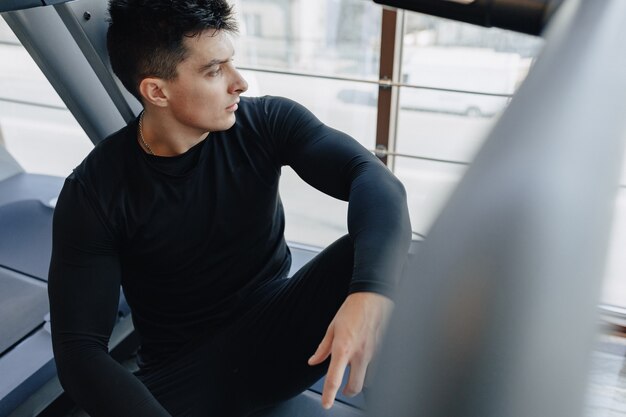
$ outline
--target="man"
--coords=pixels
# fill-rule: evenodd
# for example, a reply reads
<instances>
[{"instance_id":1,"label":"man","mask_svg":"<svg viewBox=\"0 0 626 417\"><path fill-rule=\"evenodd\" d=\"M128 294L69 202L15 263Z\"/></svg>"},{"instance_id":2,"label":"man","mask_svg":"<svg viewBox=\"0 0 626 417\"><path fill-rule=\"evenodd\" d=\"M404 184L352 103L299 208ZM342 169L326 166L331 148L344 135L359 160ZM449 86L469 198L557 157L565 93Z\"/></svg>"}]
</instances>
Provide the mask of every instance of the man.
<instances>
[{"instance_id":1,"label":"man","mask_svg":"<svg viewBox=\"0 0 626 417\"><path fill-rule=\"evenodd\" d=\"M391 306L389 297L409 247L410 229L404 189L383 164L348 136L325 126L299 104L277 97L243 98L247 85L233 65L234 49L229 36L237 30L229 5L223 0L112 0L109 9L111 19L107 41L112 67L120 79L145 107L138 119L100 143L66 181L55 210L53 248L49 282L53 344L60 379L65 389L91 416L245 416L298 394L326 373L322 405L331 408L347 365L351 367L346 393L358 394ZM288 280L291 257L283 236L284 216L277 187L282 165L290 165L305 181L330 195L349 201L348 235L335 242ZM108 339L115 322L120 283L128 301L141 345L138 355L139 372L131 374L107 354Z\"/></svg>"}]
</instances>

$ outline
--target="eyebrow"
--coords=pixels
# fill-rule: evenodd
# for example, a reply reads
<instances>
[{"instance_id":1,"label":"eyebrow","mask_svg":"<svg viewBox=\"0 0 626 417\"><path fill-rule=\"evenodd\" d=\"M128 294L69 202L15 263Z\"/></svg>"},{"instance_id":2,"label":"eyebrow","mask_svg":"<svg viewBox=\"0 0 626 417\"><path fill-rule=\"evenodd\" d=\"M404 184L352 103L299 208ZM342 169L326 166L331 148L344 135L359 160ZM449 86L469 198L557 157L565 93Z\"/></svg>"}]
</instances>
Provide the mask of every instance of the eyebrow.
<instances>
[{"instance_id":1,"label":"eyebrow","mask_svg":"<svg viewBox=\"0 0 626 417\"><path fill-rule=\"evenodd\" d=\"M210 61L207 64L203 65L199 68L200 72L207 70L212 67L229 62L232 59L230 58L223 60L218 59L214 59Z\"/></svg>"}]
</instances>

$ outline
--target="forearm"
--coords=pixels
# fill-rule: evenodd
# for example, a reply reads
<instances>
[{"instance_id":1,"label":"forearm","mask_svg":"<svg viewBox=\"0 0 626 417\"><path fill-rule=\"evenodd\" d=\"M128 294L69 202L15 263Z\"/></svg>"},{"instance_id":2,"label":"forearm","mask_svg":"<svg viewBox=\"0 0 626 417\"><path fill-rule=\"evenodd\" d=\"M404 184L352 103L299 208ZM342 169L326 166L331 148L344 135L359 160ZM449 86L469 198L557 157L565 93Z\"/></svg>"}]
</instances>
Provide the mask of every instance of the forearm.
<instances>
[{"instance_id":1,"label":"forearm","mask_svg":"<svg viewBox=\"0 0 626 417\"><path fill-rule=\"evenodd\" d=\"M411 238L411 228L404 186L382 165L372 164L361 172L352 183L349 200L348 217L348 229L355 245L355 256L353 276L350 292L370 291L390 296L398 282L406 259Z\"/></svg>"},{"instance_id":2,"label":"forearm","mask_svg":"<svg viewBox=\"0 0 626 417\"><path fill-rule=\"evenodd\" d=\"M116 362L106 351L96 344L84 341L73 341L67 340L56 340L54 344L55 356L59 378L64 389L76 403L92 417L170 417L169 413L158 403L146 387L129 371Z\"/></svg>"}]
</instances>

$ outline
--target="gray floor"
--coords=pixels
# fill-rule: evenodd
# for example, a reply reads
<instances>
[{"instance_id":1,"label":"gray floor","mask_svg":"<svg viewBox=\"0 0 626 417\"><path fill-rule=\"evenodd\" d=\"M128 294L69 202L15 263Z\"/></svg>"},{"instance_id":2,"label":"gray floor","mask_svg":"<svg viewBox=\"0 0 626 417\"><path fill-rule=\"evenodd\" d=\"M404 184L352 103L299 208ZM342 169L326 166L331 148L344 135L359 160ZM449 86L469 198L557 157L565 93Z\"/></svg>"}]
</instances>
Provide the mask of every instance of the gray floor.
<instances>
[{"instance_id":1,"label":"gray floor","mask_svg":"<svg viewBox=\"0 0 626 417\"><path fill-rule=\"evenodd\" d=\"M626 338L622 336L607 335L602 337L593 356L591 379L589 391L587 417L626 417Z\"/></svg>"}]
</instances>

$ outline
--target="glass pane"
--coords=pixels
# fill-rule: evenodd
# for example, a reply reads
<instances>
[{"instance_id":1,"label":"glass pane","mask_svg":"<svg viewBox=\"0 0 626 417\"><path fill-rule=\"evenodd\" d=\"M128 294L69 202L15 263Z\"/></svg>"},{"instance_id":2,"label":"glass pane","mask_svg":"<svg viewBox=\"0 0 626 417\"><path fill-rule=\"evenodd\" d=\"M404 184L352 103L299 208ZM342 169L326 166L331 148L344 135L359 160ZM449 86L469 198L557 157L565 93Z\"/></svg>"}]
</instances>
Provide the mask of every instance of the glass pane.
<instances>
[{"instance_id":1,"label":"glass pane","mask_svg":"<svg viewBox=\"0 0 626 417\"><path fill-rule=\"evenodd\" d=\"M396 157L395 166L395 174L403 183L407 191L410 216L413 231L426 236L432 224L448 199L456 185L467 169L466 165L423 160L403 157Z\"/></svg>"},{"instance_id":2,"label":"glass pane","mask_svg":"<svg viewBox=\"0 0 626 417\"><path fill-rule=\"evenodd\" d=\"M543 39L541 38L495 28L486 28L482 27L412 12L405 12L405 19L403 45L403 62L405 66L420 59L420 53L436 61L448 57L454 63L459 63L460 54L465 56L469 60L464 65L470 68L477 65L484 66L480 59L488 59L496 67L504 65L511 65L518 61L521 66L527 70L531 62L539 53L543 46ZM522 71L519 75L520 81L526 75ZM405 73L415 70L409 67ZM473 90L482 90L479 85ZM443 56L437 58L436 53ZM482 80L483 86L486 81ZM451 56L451 52L456 56Z\"/></svg>"},{"instance_id":3,"label":"glass pane","mask_svg":"<svg viewBox=\"0 0 626 417\"><path fill-rule=\"evenodd\" d=\"M26 172L54 175L65 177L75 168L91 149L93 145L24 48L17 42L1 42L12 37L7 35L10 31L4 20L0 20L0 84L0 137L4 139L0 143L22 167Z\"/></svg>"},{"instance_id":4,"label":"glass pane","mask_svg":"<svg viewBox=\"0 0 626 417\"><path fill-rule=\"evenodd\" d=\"M401 108L399 112L396 150L401 154L466 162L470 162L495 121L494 116L483 116L452 111L455 106L460 110L471 103L471 99L464 99L465 93L453 93L429 90L403 88L400 92L400 98ZM424 110L417 110L407 105L418 101L417 96L423 106L428 105L432 106L430 111ZM410 90L411 98L407 99L404 94Z\"/></svg>"},{"instance_id":5,"label":"glass pane","mask_svg":"<svg viewBox=\"0 0 626 417\"><path fill-rule=\"evenodd\" d=\"M13 33L4 20L0 16L0 43L19 43L18 39L17 38Z\"/></svg>"},{"instance_id":6,"label":"glass pane","mask_svg":"<svg viewBox=\"0 0 626 417\"><path fill-rule=\"evenodd\" d=\"M491 117L501 112L506 106L511 98L507 96L485 95L451 91L444 91L426 88L403 87L400 91L400 105L401 109L417 110L460 115L471 117Z\"/></svg>"},{"instance_id":7,"label":"glass pane","mask_svg":"<svg viewBox=\"0 0 626 417\"><path fill-rule=\"evenodd\" d=\"M370 1L355 0L237 0L236 5L241 25L241 34L237 42L237 60L241 66L270 68L318 74L339 75L370 79L378 79L382 8Z\"/></svg>"},{"instance_id":8,"label":"glass pane","mask_svg":"<svg viewBox=\"0 0 626 417\"><path fill-rule=\"evenodd\" d=\"M285 236L288 241L297 242L319 247L325 247L343 235L347 234L347 203L333 198L311 187L302 180L298 176L290 167L283 167L280 184L280 192L284 207L286 220Z\"/></svg>"},{"instance_id":9,"label":"glass pane","mask_svg":"<svg viewBox=\"0 0 626 417\"><path fill-rule=\"evenodd\" d=\"M17 161L26 172L67 177L72 171L92 149L93 145L68 110L62 110L32 105L27 105L6 101L0 98L0 132L7 150ZM2 77L0 64L0 78ZM0 47L0 58L2 52Z\"/></svg>"},{"instance_id":10,"label":"glass pane","mask_svg":"<svg viewBox=\"0 0 626 417\"><path fill-rule=\"evenodd\" d=\"M1 58L0 61L0 97L4 100L11 100L26 103L58 107L65 107L65 106L39 68L34 62L26 50L18 43L0 43ZM3 20L0 20L0 26L6 30L10 30Z\"/></svg>"},{"instance_id":11,"label":"glass pane","mask_svg":"<svg viewBox=\"0 0 626 417\"><path fill-rule=\"evenodd\" d=\"M538 55L543 45L543 39L497 29L490 29L411 12L405 12L401 76L402 86L399 91L399 108L396 138L396 151L400 154L469 164L495 121L527 74L534 58ZM421 233L427 231L447 197L463 174L465 166L453 163L417 161L404 158L396 158L395 172L404 181L411 201L412 219L415 230Z\"/></svg>"}]
</instances>

